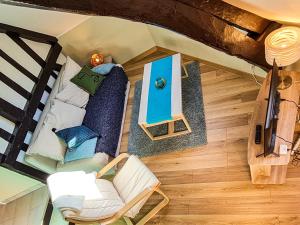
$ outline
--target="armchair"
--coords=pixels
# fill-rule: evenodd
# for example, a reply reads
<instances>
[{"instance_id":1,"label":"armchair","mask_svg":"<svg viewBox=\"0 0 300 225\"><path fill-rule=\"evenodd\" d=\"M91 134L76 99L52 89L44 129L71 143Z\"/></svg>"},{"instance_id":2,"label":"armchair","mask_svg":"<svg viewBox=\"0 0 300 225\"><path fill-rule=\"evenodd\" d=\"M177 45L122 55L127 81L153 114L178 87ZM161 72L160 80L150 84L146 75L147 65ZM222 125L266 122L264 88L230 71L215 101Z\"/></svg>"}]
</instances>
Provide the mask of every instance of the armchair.
<instances>
[{"instance_id":1,"label":"armchair","mask_svg":"<svg viewBox=\"0 0 300 225\"><path fill-rule=\"evenodd\" d=\"M153 173L135 156L124 153L113 160L97 173L95 185L97 186L98 193L94 195L94 198L86 198L83 204L82 210L79 212L73 211L67 208L62 208L60 209L65 219L70 222L76 224L86 224L97 223L102 225L106 224L110 224L122 217L124 217L127 223L132 223L129 218L134 218L139 212L142 207L154 192L160 194L164 199L141 219L135 225L143 225L159 212L164 207L168 204L169 200L167 196L159 189L160 183ZM100 178L120 162L127 158L127 161L114 178L112 182ZM51 177L48 181L49 191L54 186L51 182Z\"/></svg>"}]
</instances>

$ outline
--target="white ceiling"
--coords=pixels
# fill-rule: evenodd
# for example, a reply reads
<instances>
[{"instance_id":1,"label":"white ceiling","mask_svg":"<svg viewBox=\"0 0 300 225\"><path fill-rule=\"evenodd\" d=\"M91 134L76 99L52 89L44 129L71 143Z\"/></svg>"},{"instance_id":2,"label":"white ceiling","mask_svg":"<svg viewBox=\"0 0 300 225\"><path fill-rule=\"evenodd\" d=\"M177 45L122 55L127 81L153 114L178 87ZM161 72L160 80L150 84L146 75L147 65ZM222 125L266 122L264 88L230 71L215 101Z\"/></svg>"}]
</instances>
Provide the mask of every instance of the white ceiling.
<instances>
[{"instance_id":1,"label":"white ceiling","mask_svg":"<svg viewBox=\"0 0 300 225\"><path fill-rule=\"evenodd\" d=\"M274 20L282 22L291 23L295 23L300 24L300 0L224 0L224 1L237 7L241 8L258 15L271 20Z\"/></svg>"},{"instance_id":2,"label":"white ceiling","mask_svg":"<svg viewBox=\"0 0 300 225\"><path fill-rule=\"evenodd\" d=\"M27 29L39 32L57 37L70 30L84 21L89 18L89 16L60 12L56 11L52 11L23 7L7 5L0 3L0 23L3 23Z\"/></svg>"}]
</instances>

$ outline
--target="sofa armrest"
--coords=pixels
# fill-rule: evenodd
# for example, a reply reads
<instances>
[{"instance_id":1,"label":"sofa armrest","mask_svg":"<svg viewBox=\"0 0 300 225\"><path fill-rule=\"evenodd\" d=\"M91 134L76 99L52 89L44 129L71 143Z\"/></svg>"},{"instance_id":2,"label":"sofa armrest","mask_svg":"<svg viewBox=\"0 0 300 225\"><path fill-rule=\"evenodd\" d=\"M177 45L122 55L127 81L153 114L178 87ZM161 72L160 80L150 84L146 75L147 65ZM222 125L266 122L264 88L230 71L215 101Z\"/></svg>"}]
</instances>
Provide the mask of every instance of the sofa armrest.
<instances>
[{"instance_id":1,"label":"sofa armrest","mask_svg":"<svg viewBox=\"0 0 300 225\"><path fill-rule=\"evenodd\" d=\"M52 174L56 172L57 162L58 161L52 160L52 159L37 155L26 155L24 159L25 163L26 163L31 166L48 174Z\"/></svg>"}]
</instances>

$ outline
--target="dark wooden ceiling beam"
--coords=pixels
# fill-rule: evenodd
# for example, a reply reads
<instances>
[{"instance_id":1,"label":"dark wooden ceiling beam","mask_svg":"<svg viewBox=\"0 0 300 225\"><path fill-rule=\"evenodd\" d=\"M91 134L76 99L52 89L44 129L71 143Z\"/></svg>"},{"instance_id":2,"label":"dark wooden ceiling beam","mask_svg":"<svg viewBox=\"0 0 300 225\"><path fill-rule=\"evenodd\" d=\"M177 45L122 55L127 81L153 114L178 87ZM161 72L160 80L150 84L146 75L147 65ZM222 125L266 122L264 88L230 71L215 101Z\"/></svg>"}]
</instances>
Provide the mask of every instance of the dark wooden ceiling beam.
<instances>
[{"instance_id":1,"label":"dark wooden ceiling beam","mask_svg":"<svg viewBox=\"0 0 300 225\"><path fill-rule=\"evenodd\" d=\"M36 6L49 8L55 10L61 10L92 15L109 16L113 16L156 25L178 32L228 54L236 56L257 65L266 70L271 67L266 63L264 55L264 47L263 42L258 42L253 38L248 36L241 32L232 25L233 22L239 26L249 30L254 30L258 33L265 30L264 26L267 21L251 14L245 14L243 10L233 7L226 6L226 10L222 11L223 5L219 5L213 12L209 12L198 6L196 0L191 1L183 0L153 0L149 1L145 0L120 0L116 1L106 0L97 1L93 0L87 0L83 1L77 0L50 0L14 0L14 2L19 2L28 3ZM211 11L214 7L215 1L206 1L205 7L210 7ZM245 21L254 19L260 22L260 27L249 21ZM233 15L238 12L244 16L240 22L238 15Z\"/></svg>"},{"instance_id":2,"label":"dark wooden ceiling beam","mask_svg":"<svg viewBox=\"0 0 300 225\"><path fill-rule=\"evenodd\" d=\"M282 25L276 22L270 22L268 26L267 26L263 32L256 37L253 37L257 40L256 41L263 44L265 39L268 35L269 34L273 31L281 27Z\"/></svg>"},{"instance_id":3,"label":"dark wooden ceiling beam","mask_svg":"<svg viewBox=\"0 0 300 225\"><path fill-rule=\"evenodd\" d=\"M269 25L270 21L266 19L254 14L242 9L238 8L223 1L217 0L177 0L177 1L195 8L199 9L219 18L224 20L231 24L232 24L244 30L257 33L259 34L263 32L266 28Z\"/></svg>"}]
</instances>

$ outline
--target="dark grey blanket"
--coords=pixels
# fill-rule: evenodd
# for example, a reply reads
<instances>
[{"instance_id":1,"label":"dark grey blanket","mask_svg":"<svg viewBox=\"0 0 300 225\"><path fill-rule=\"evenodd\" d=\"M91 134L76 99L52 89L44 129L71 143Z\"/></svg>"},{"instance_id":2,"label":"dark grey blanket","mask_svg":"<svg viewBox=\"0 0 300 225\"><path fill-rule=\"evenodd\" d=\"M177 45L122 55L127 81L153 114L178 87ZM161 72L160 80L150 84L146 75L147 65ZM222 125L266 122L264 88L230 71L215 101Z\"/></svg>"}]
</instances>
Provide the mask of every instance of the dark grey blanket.
<instances>
[{"instance_id":1,"label":"dark grey blanket","mask_svg":"<svg viewBox=\"0 0 300 225\"><path fill-rule=\"evenodd\" d=\"M96 148L95 152L104 152L114 157L117 149L121 129L124 107L125 95L128 79L125 73L122 68L118 67L114 67L111 71L98 89L95 95L90 97L88 103L86 107L86 114L84 118L83 124L95 132L99 134L99 137Z\"/></svg>"}]
</instances>

